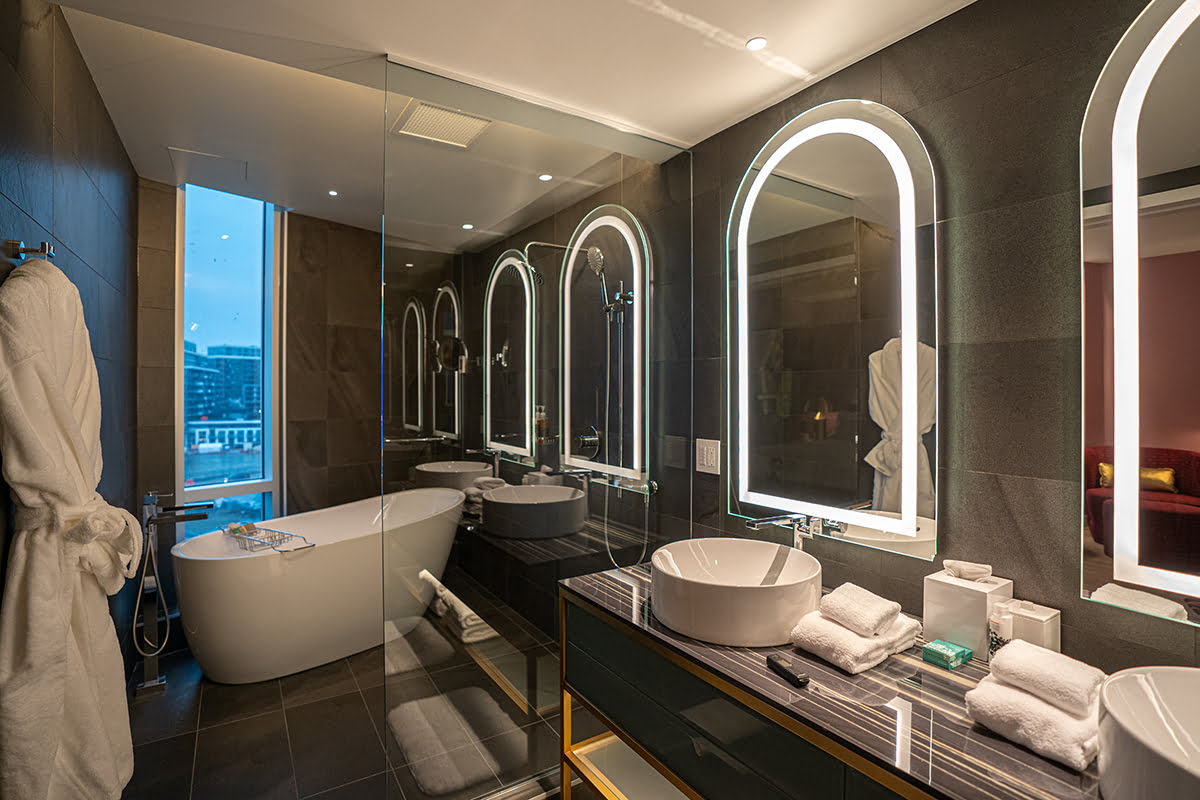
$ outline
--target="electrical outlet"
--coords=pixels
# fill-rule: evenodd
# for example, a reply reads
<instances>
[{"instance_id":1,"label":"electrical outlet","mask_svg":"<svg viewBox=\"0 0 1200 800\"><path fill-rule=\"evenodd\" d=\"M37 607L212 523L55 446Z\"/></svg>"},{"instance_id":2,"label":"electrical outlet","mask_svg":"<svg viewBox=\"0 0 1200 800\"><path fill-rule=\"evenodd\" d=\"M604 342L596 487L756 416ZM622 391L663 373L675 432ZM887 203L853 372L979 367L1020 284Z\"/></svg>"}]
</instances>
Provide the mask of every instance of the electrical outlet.
<instances>
[{"instance_id":1,"label":"electrical outlet","mask_svg":"<svg viewBox=\"0 0 1200 800\"><path fill-rule=\"evenodd\" d=\"M721 444L719 440L696 439L696 470L701 473L716 474L721 474L720 456Z\"/></svg>"}]
</instances>

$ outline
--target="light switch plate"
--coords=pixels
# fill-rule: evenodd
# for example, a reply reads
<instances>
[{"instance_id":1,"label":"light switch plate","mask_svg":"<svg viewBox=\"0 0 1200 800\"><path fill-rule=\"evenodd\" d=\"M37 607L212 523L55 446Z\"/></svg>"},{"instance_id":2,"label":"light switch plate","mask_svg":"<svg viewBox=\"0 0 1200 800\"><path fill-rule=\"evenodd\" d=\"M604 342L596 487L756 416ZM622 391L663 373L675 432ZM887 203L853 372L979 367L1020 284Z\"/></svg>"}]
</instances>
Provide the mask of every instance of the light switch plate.
<instances>
[{"instance_id":1,"label":"light switch plate","mask_svg":"<svg viewBox=\"0 0 1200 800\"><path fill-rule=\"evenodd\" d=\"M721 474L720 460L721 456L721 444L720 440L696 439L696 470L701 473L716 474Z\"/></svg>"}]
</instances>

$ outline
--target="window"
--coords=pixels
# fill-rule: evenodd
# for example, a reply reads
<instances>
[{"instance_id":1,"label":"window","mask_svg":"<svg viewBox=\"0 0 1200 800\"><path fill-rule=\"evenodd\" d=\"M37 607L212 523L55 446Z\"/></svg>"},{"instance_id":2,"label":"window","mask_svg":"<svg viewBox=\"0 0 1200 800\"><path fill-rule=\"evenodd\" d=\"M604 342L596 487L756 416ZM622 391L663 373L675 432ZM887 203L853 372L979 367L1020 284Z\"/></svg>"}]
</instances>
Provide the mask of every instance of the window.
<instances>
[{"instance_id":1,"label":"window","mask_svg":"<svg viewBox=\"0 0 1200 800\"><path fill-rule=\"evenodd\" d=\"M241 521L260 521L278 514L279 480L278 455L279 341L277 317L282 213L265 202L188 184L180 189L181 302L177 303L177 457L177 496L184 502L214 502L207 521L187 525L184 536L193 536Z\"/></svg>"}]
</instances>

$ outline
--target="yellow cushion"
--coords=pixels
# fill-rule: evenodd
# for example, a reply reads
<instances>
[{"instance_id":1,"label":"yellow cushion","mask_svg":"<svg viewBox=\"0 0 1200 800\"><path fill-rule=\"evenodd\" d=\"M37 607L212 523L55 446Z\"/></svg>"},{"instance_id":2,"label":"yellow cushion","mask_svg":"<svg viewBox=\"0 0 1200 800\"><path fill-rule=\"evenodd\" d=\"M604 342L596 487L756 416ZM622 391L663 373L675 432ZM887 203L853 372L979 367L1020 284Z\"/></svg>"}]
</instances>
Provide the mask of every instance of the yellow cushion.
<instances>
[{"instance_id":1,"label":"yellow cushion","mask_svg":"<svg viewBox=\"0 0 1200 800\"><path fill-rule=\"evenodd\" d=\"M1171 468L1139 468L1140 490L1159 491L1178 493L1175 481L1175 470ZM1113 472L1114 468L1112 464L1101 462L1099 466L1099 487L1104 488L1111 488L1113 484Z\"/></svg>"}]
</instances>

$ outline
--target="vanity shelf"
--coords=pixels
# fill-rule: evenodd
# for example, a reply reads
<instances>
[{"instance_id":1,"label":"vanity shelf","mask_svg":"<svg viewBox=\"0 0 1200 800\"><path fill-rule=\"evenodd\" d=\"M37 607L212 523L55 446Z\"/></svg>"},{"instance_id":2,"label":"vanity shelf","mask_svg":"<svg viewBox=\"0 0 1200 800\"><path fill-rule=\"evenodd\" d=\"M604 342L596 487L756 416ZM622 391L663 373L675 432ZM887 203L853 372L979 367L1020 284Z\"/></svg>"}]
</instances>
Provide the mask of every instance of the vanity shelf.
<instances>
[{"instance_id":1,"label":"vanity shelf","mask_svg":"<svg viewBox=\"0 0 1200 800\"><path fill-rule=\"evenodd\" d=\"M629 752L638 756L676 791L693 800L851 800L927 800L1097 800L1098 784L1094 765L1082 774L1054 764L971 723L962 696L988 673L978 661L951 672L922 661L917 647L893 657L876 668L854 677L790 647L744 648L708 645L666 629L650 612L650 573L643 566L566 579L559 584L563 701L563 800L570 800L570 781L576 777L606 800L633 800L661 795L633 793L640 784L627 776ZM795 689L767 670L765 656L783 652L812 677L807 689ZM586 709L609 733L578 743L572 737L572 707ZM587 755L615 745L613 736L627 749L607 760Z\"/></svg>"},{"instance_id":2,"label":"vanity shelf","mask_svg":"<svg viewBox=\"0 0 1200 800\"><path fill-rule=\"evenodd\" d=\"M637 800L641 798L654 798L658 800L689 800L689 797L615 734L609 732L575 745L564 752L572 772L609 800ZM571 794L569 781L563 784L568 786L567 797Z\"/></svg>"}]
</instances>

